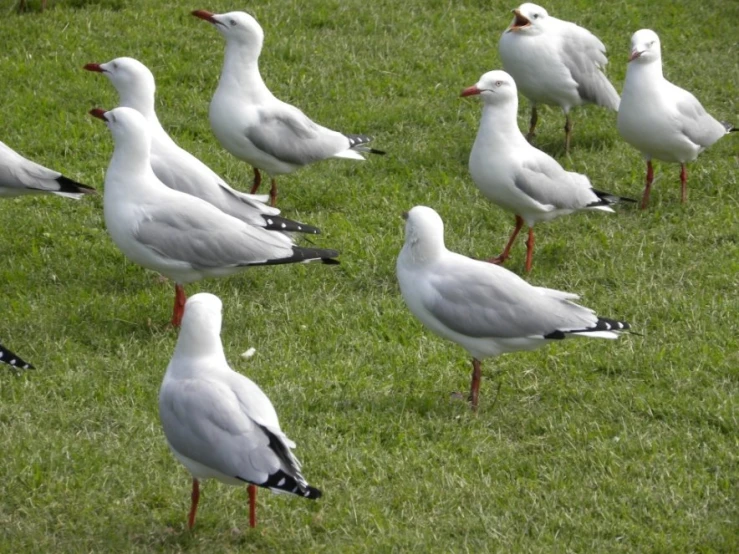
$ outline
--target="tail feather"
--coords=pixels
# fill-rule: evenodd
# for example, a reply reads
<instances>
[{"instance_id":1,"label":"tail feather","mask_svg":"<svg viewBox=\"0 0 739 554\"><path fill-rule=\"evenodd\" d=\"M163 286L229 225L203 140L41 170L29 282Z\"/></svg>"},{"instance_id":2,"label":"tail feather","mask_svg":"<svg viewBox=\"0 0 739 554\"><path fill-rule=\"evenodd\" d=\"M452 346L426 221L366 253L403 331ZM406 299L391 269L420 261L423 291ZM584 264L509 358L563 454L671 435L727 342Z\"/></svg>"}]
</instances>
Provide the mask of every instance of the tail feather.
<instances>
[{"instance_id":1,"label":"tail feather","mask_svg":"<svg viewBox=\"0 0 739 554\"><path fill-rule=\"evenodd\" d=\"M273 216L262 214L265 224L264 228L268 230L291 232L296 232L310 234L320 234L320 229L279 216Z\"/></svg>"},{"instance_id":2,"label":"tail feather","mask_svg":"<svg viewBox=\"0 0 739 554\"><path fill-rule=\"evenodd\" d=\"M36 369L33 365L24 361L18 356L11 351L0 345L0 362L3 362L11 366L22 369Z\"/></svg>"}]
</instances>

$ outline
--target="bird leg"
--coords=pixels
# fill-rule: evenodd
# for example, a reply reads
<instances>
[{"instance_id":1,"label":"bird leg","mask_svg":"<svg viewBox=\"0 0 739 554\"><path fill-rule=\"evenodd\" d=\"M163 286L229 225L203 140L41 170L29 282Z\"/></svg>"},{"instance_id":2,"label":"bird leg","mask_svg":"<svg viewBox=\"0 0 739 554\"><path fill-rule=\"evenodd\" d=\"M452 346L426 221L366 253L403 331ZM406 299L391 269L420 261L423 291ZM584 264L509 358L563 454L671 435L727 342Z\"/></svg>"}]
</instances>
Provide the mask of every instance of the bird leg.
<instances>
[{"instance_id":1,"label":"bird leg","mask_svg":"<svg viewBox=\"0 0 739 554\"><path fill-rule=\"evenodd\" d=\"M251 528L256 528L256 514L257 492L257 487L253 484L248 485L249 503L250 510L249 517L249 523Z\"/></svg>"},{"instance_id":2,"label":"bird leg","mask_svg":"<svg viewBox=\"0 0 739 554\"><path fill-rule=\"evenodd\" d=\"M681 203L685 203L687 200L687 180L686 167L684 163L681 163L681 171L680 175L681 185Z\"/></svg>"},{"instance_id":3,"label":"bird leg","mask_svg":"<svg viewBox=\"0 0 739 554\"><path fill-rule=\"evenodd\" d=\"M481 362L474 357L472 363L473 368L469 400L470 401L472 410L476 413L478 406L479 390L481 382Z\"/></svg>"},{"instance_id":4,"label":"bird leg","mask_svg":"<svg viewBox=\"0 0 739 554\"><path fill-rule=\"evenodd\" d=\"M270 204L273 208L274 207L276 206L277 194L277 188L276 179L272 177L271 183L271 187L269 195L270 197Z\"/></svg>"},{"instance_id":5,"label":"bird leg","mask_svg":"<svg viewBox=\"0 0 739 554\"><path fill-rule=\"evenodd\" d=\"M261 184L261 174L258 168L254 167L254 178L252 187L250 191L250 194L256 194Z\"/></svg>"},{"instance_id":6,"label":"bird leg","mask_svg":"<svg viewBox=\"0 0 739 554\"><path fill-rule=\"evenodd\" d=\"M569 153L571 134L572 130L574 126L568 113L566 113L566 120L564 128L565 132L565 154Z\"/></svg>"},{"instance_id":7,"label":"bird leg","mask_svg":"<svg viewBox=\"0 0 739 554\"><path fill-rule=\"evenodd\" d=\"M534 236L533 227L529 227L528 238L526 244L527 247L526 262L525 268L527 273L531 271L532 265L534 246Z\"/></svg>"},{"instance_id":8,"label":"bird leg","mask_svg":"<svg viewBox=\"0 0 739 554\"><path fill-rule=\"evenodd\" d=\"M197 479L193 477L192 483L191 504L191 508L188 517L188 528L191 529L194 527L196 513L200 495L199 488L199 483Z\"/></svg>"},{"instance_id":9,"label":"bird leg","mask_svg":"<svg viewBox=\"0 0 739 554\"><path fill-rule=\"evenodd\" d=\"M536 137L535 130L538 120L538 114L537 110L536 105L532 105L530 124L530 128L528 133L525 138L530 142Z\"/></svg>"},{"instance_id":10,"label":"bird leg","mask_svg":"<svg viewBox=\"0 0 739 554\"><path fill-rule=\"evenodd\" d=\"M509 257L511 248L518 234L524 223L524 220L520 216L516 215L515 218L515 227L503 251L499 256L486 260L490 263L497 264L501 264L505 262Z\"/></svg>"},{"instance_id":11,"label":"bird leg","mask_svg":"<svg viewBox=\"0 0 739 554\"><path fill-rule=\"evenodd\" d=\"M184 287L179 284L175 284L175 296L173 312L171 323L173 327L179 327L181 323L184 312L184 308L186 300L186 295L184 291Z\"/></svg>"},{"instance_id":12,"label":"bird leg","mask_svg":"<svg viewBox=\"0 0 739 554\"><path fill-rule=\"evenodd\" d=\"M649 200L651 186L654 179L653 167L651 160L647 160L647 166L646 183L640 207L642 210L647 208Z\"/></svg>"}]
</instances>

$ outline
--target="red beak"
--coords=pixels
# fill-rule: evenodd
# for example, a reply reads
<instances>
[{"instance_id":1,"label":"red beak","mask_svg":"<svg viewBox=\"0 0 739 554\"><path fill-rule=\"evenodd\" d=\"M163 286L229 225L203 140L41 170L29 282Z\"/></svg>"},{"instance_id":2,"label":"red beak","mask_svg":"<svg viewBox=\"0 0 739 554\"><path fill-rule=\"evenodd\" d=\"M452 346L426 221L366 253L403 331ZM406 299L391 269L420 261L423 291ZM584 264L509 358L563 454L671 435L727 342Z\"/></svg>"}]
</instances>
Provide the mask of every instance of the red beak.
<instances>
[{"instance_id":1,"label":"red beak","mask_svg":"<svg viewBox=\"0 0 739 554\"><path fill-rule=\"evenodd\" d=\"M215 15L209 11L203 10L196 10L190 13L194 16L214 24L218 23L213 16Z\"/></svg>"},{"instance_id":2,"label":"red beak","mask_svg":"<svg viewBox=\"0 0 739 554\"><path fill-rule=\"evenodd\" d=\"M642 53L636 49L632 51L629 57L628 62L630 62L640 57Z\"/></svg>"},{"instance_id":3,"label":"red beak","mask_svg":"<svg viewBox=\"0 0 739 554\"><path fill-rule=\"evenodd\" d=\"M464 89L461 93L460 97L465 97L479 94L483 91L476 86L474 85Z\"/></svg>"},{"instance_id":4,"label":"red beak","mask_svg":"<svg viewBox=\"0 0 739 554\"><path fill-rule=\"evenodd\" d=\"M94 108L89 111L89 114L95 117L104 121L108 120L104 117L107 112L106 110L99 108Z\"/></svg>"},{"instance_id":5,"label":"red beak","mask_svg":"<svg viewBox=\"0 0 739 554\"><path fill-rule=\"evenodd\" d=\"M104 72L105 70L101 68L100 64L92 63L88 63L82 68L88 71L99 72Z\"/></svg>"}]
</instances>

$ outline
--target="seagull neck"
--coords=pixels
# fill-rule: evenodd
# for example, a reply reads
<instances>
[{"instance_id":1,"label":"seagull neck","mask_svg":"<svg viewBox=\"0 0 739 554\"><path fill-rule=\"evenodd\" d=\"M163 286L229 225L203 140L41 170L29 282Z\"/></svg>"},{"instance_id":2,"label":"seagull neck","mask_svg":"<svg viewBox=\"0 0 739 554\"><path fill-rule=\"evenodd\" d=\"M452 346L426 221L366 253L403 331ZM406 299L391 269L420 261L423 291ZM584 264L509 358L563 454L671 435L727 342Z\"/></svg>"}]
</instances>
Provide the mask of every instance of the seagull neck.
<instances>
[{"instance_id":1,"label":"seagull neck","mask_svg":"<svg viewBox=\"0 0 739 554\"><path fill-rule=\"evenodd\" d=\"M484 140L493 140L497 143L503 142L505 144L515 143L518 138L525 140L519 129L517 119L517 103L512 107L508 105L504 106L486 104L483 108L478 134L478 137Z\"/></svg>"},{"instance_id":2,"label":"seagull neck","mask_svg":"<svg viewBox=\"0 0 739 554\"><path fill-rule=\"evenodd\" d=\"M138 174L143 174L151 171L150 152L150 140L129 140L124 142L116 142L110 164L110 168L120 167L124 173Z\"/></svg>"},{"instance_id":3,"label":"seagull neck","mask_svg":"<svg viewBox=\"0 0 739 554\"><path fill-rule=\"evenodd\" d=\"M627 68L626 81L625 86L629 81L628 77L631 76L636 77L631 80L634 83L650 83L664 79L663 74L661 61L657 60L650 63L638 63L632 62L628 64Z\"/></svg>"},{"instance_id":4,"label":"seagull neck","mask_svg":"<svg viewBox=\"0 0 739 554\"><path fill-rule=\"evenodd\" d=\"M273 97L261 76L258 63L259 51L255 54L245 45L230 43L226 48L223 67L218 88L225 87L231 89L236 88L242 95L246 95L252 100L259 100L266 97Z\"/></svg>"},{"instance_id":5,"label":"seagull neck","mask_svg":"<svg viewBox=\"0 0 739 554\"><path fill-rule=\"evenodd\" d=\"M203 332L203 329L186 329L184 326L180 332L175 351L175 356L180 356L184 358L189 358L206 356L211 359L216 357L226 363L226 359L221 340L219 335L207 332Z\"/></svg>"}]
</instances>

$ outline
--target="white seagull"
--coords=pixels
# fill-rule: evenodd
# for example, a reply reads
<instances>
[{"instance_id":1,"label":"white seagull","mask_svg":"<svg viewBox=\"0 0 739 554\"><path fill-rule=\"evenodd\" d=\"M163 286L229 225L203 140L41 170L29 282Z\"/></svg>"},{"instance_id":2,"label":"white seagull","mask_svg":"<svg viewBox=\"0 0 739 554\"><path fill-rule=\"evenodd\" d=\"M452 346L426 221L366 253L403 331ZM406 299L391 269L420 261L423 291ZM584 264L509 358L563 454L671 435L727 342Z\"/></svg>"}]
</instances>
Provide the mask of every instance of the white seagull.
<instances>
[{"instance_id":1,"label":"white seagull","mask_svg":"<svg viewBox=\"0 0 739 554\"><path fill-rule=\"evenodd\" d=\"M602 42L588 30L573 23L550 16L544 8L532 3L525 3L513 10L514 19L499 40L499 53L505 70L513 76L521 93L528 98L532 105L529 138L534 138L538 116L537 104L559 105L565 113L565 151L569 151L572 123L569 113L571 108L588 102L617 111L619 106L619 95L603 72L607 62L606 49Z\"/></svg>"},{"instance_id":2,"label":"white seagull","mask_svg":"<svg viewBox=\"0 0 739 554\"><path fill-rule=\"evenodd\" d=\"M159 179L170 188L196 196L212 204L224 212L245 222L271 230L317 234L319 229L278 216L281 211L263 203L268 197L245 194L230 187L223 179L197 158L178 146L162 127L155 112L155 80L151 72L144 64L132 58L122 57L103 64L91 63L85 65L83 69L104 74L108 78L119 93L119 105L135 109L146 118L152 137L152 168Z\"/></svg>"},{"instance_id":3,"label":"white seagull","mask_svg":"<svg viewBox=\"0 0 739 554\"><path fill-rule=\"evenodd\" d=\"M193 528L199 497L199 480L214 478L228 485L249 485L250 509L250 527L256 526L256 485L279 493L291 493L311 499L320 498L321 491L308 485L301 472L301 464L291 451L296 445L282 431L274 408L269 399L254 382L230 368L225 356L220 336L222 320L222 303L218 297L207 293L198 293L187 300L181 329L173 356L167 368L159 394L159 413L167 442L174 455L193 475L191 502L188 523L189 528Z\"/></svg>"},{"instance_id":4,"label":"white seagull","mask_svg":"<svg viewBox=\"0 0 739 554\"><path fill-rule=\"evenodd\" d=\"M526 262L526 271L531 271L534 243L533 227L535 223L548 220L580 210L596 210L613 212L610 205L620 200L630 200L593 189L588 178L584 175L566 170L549 155L529 144L518 128L517 117L518 99L514 79L504 71L496 70L484 74L476 84L463 90L462 96L480 95L483 102L483 110L478 133L470 154L469 167L473 180L485 196L494 203L516 215L516 226L502 254L489 261L502 264L509 256L512 245L524 222L529 228Z\"/></svg>"},{"instance_id":5,"label":"white seagull","mask_svg":"<svg viewBox=\"0 0 739 554\"><path fill-rule=\"evenodd\" d=\"M693 94L671 83L663 77L659 36L653 30L641 29L631 36L631 48L624 86L622 102L618 112L617 125L620 134L629 143L642 152L647 161L646 185L642 196L641 209L647 208L653 176L652 158L681 164L681 201L685 202L687 198L687 186L686 163L695 160L699 154L729 132L737 130L730 124L720 122L709 115Z\"/></svg>"},{"instance_id":6,"label":"white seagull","mask_svg":"<svg viewBox=\"0 0 739 554\"><path fill-rule=\"evenodd\" d=\"M264 36L262 28L253 17L243 12L216 14L203 10L196 10L191 14L213 24L226 40L225 60L217 89L210 104L209 116L212 130L224 148L236 157L253 165L255 178L252 193L256 192L261 182L260 168L272 177L270 196L272 205L276 203L277 189L275 176L290 173L310 163L331 158L365 159L361 153L385 154L366 145L372 139L364 135L347 135L316 124L299 109L276 98L267 87L260 74L258 63Z\"/></svg>"},{"instance_id":7,"label":"white seagull","mask_svg":"<svg viewBox=\"0 0 739 554\"><path fill-rule=\"evenodd\" d=\"M462 346L474 358L470 397L472 408L477 410L481 373L481 360L505 353L539 348L551 341L576 336L616 339L619 332L630 328L625 322L597 317L594 312L573 302L578 295L531 285L510 271L498 266L469 258L446 249L444 242L444 226L440 217L432 208L416 206L406 214L405 242L397 261L397 275L403 299L412 313L427 327L435 333Z\"/></svg>"},{"instance_id":8,"label":"white seagull","mask_svg":"<svg viewBox=\"0 0 739 554\"><path fill-rule=\"evenodd\" d=\"M21 369L35 369L33 365L24 361L18 356L11 351L0 344L0 361L13 367Z\"/></svg>"},{"instance_id":9,"label":"white seagull","mask_svg":"<svg viewBox=\"0 0 739 554\"><path fill-rule=\"evenodd\" d=\"M76 182L53 170L40 165L20 155L0 141L0 197L11 197L32 194L49 193L73 199L79 199L86 194L93 194L97 192L92 187Z\"/></svg>"},{"instance_id":10,"label":"white seagull","mask_svg":"<svg viewBox=\"0 0 739 554\"><path fill-rule=\"evenodd\" d=\"M336 263L337 251L296 246L288 235L269 231L246 223L223 212L202 199L166 187L156 176L151 168L150 153L151 138L146 119L133 108L120 107L107 112L98 108L91 110L91 115L105 121L113 136L115 147L105 178L104 199L104 215L107 229L114 242L130 260L172 279L175 283L175 300L172 325L179 326L186 296L182 285L204 278L227 276L252 266L314 261L319 259L325 263Z\"/></svg>"}]
</instances>

